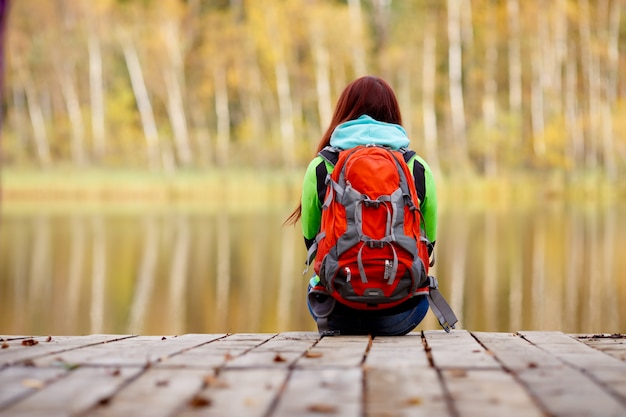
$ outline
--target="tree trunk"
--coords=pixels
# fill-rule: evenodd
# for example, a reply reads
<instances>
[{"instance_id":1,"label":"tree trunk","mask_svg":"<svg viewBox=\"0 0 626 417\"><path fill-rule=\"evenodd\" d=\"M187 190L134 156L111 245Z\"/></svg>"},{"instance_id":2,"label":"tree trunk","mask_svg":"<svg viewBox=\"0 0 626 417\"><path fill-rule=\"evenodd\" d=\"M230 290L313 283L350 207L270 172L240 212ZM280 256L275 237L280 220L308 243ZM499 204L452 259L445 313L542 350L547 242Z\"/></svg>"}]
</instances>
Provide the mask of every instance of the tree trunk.
<instances>
[{"instance_id":1,"label":"tree trunk","mask_svg":"<svg viewBox=\"0 0 626 417\"><path fill-rule=\"evenodd\" d=\"M183 166L189 166L192 162L192 154L189 142L189 135L187 125L187 119L184 106L183 91L184 84L183 67L180 45L181 43L178 34L178 28L175 22L169 21L161 25L162 35L166 45L168 61L164 69L164 78L167 94L167 108L174 135L174 140L179 163Z\"/></svg>"},{"instance_id":2,"label":"tree trunk","mask_svg":"<svg viewBox=\"0 0 626 417\"><path fill-rule=\"evenodd\" d=\"M356 77L362 76L367 74L367 69L365 59L364 37L362 9L360 0L348 0L350 23L350 30L352 37L352 49L351 47L354 73Z\"/></svg>"},{"instance_id":3,"label":"tree trunk","mask_svg":"<svg viewBox=\"0 0 626 417\"><path fill-rule=\"evenodd\" d=\"M213 75L215 90L215 108L217 120L217 133L216 152L217 162L219 166L227 166L229 162L230 146L230 127L231 119L229 105L228 90L226 72L221 63L216 62L214 65Z\"/></svg>"},{"instance_id":4,"label":"tree trunk","mask_svg":"<svg viewBox=\"0 0 626 417\"><path fill-rule=\"evenodd\" d=\"M511 113L521 119L522 93L522 76L521 53L521 41L519 9L519 0L507 0L507 9L509 29L508 53L509 69L509 108Z\"/></svg>"},{"instance_id":5,"label":"tree trunk","mask_svg":"<svg viewBox=\"0 0 626 417\"><path fill-rule=\"evenodd\" d=\"M438 152L438 143L437 118L435 109L436 77L437 72L436 51L436 38L434 34L434 25L429 24L424 34L424 40L422 66L422 110L424 130L425 151L427 160L434 172L440 172L440 164Z\"/></svg>"},{"instance_id":6,"label":"tree trunk","mask_svg":"<svg viewBox=\"0 0 626 417\"><path fill-rule=\"evenodd\" d=\"M577 91L578 87L578 78L576 61L576 57L574 53L571 49L575 49L573 44L567 57L565 76L565 118L568 141L568 149L567 153L573 167L585 162L584 161L584 132L579 123L579 108Z\"/></svg>"},{"instance_id":7,"label":"tree trunk","mask_svg":"<svg viewBox=\"0 0 626 417\"><path fill-rule=\"evenodd\" d=\"M161 164L160 161L160 148L158 132L151 103L144 80L142 70L135 46L130 39L124 39L122 43L123 52L130 76L132 88L134 93L141 119L147 146L147 155L149 167L153 170L157 170Z\"/></svg>"},{"instance_id":8,"label":"tree trunk","mask_svg":"<svg viewBox=\"0 0 626 417\"><path fill-rule=\"evenodd\" d=\"M448 53L449 63L449 90L452 122L453 140L456 144L455 149L457 153L457 162L465 163L468 159L468 152L466 134L465 110L463 93L462 78L463 67L462 62L461 27L461 21L460 17L461 7L461 0L447 0L448 12L448 20L447 24L449 45Z\"/></svg>"},{"instance_id":9,"label":"tree trunk","mask_svg":"<svg viewBox=\"0 0 626 417\"><path fill-rule=\"evenodd\" d=\"M283 165L288 168L292 168L294 164L295 149L294 145L295 139L295 135L293 123L293 103L291 97L291 93L288 69L285 61L281 60L275 63L275 73L277 85L280 119L280 127L282 142L282 153Z\"/></svg>"},{"instance_id":10,"label":"tree trunk","mask_svg":"<svg viewBox=\"0 0 626 417\"><path fill-rule=\"evenodd\" d=\"M622 4L621 0L613 0L609 13L609 18L607 40L607 52L608 58L607 71L607 75L605 79L605 97L602 112L604 167L605 169L605 175L612 180L617 177L617 170L613 120L612 110L614 107L616 100L617 83L619 66L619 34Z\"/></svg>"},{"instance_id":11,"label":"tree trunk","mask_svg":"<svg viewBox=\"0 0 626 417\"><path fill-rule=\"evenodd\" d=\"M268 23L269 37L271 42L274 46L274 73L278 98L281 139L281 149L283 165L288 168L293 168L295 161L295 132L293 116L294 114L294 106L291 95L291 91L288 67L284 49L280 35L277 31L277 25L276 10L270 9L266 15Z\"/></svg>"},{"instance_id":12,"label":"tree trunk","mask_svg":"<svg viewBox=\"0 0 626 417\"><path fill-rule=\"evenodd\" d=\"M31 80L25 80L25 89L30 117L38 160L40 165L45 168L50 166L52 162L50 152L49 144L42 108L34 85Z\"/></svg>"},{"instance_id":13,"label":"tree trunk","mask_svg":"<svg viewBox=\"0 0 626 417\"><path fill-rule=\"evenodd\" d=\"M73 163L78 167L82 167L86 165L87 160L85 152L84 139L84 129L82 113L75 86L73 70L64 65L59 72L60 80L64 99L71 126L71 151Z\"/></svg>"},{"instance_id":14,"label":"tree trunk","mask_svg":"<svg viewBox=\"0 0 626 417\"><path fill-rule=\"evenodd\" d=\"M594 142L591 136L595 124L592 119L597 115L597 98L596 84L594 66L591 50L592 45L589 15L590 12L589 7L588 0L579 0L580 17L579 22L581 63L583 83L584 87L582 96L587 97L586 108L582 111L587 117L583 118L590 121L583 124L583 128L585 141L585 164L588 169L592 169L596 168L598 164L597 155Z\"/></svg>"},{"instance_id":15,"label":"tree trunk","mask_svg":"<svg viewBox=\"0 0 626 417\"><path fill-rule=\"evenodd\" d=\"M497 154L498 144L495 139L497 139L497 90L496 73L498 56L496 38L497 34L493 31L496 23L494 18L493 11L489 10L487 34L487 39L485 63L485 82L482 106L483 114L483 120L486 132L486 142L484 169L486 177L494 177L497 173Z\"/></svg>"},{"instance_id":16,"label":"tree trunk","mask_svg":"<svg viewBox=\"0 0 626 417\"><path fill-rule=\"evenodd\" d=\"M531 53L532 80L531 87L531 114L532 136L532 148L534 156L541 158L545 157L546 149L544 138L545 123L544 116L543 77L543 67L541 50L543 39L537 34L536 42Z\"/></svg>"},{"instance_id":17,"label":"tree trunk","mask_svg":"<svg viewBox=\"0 0 626 417\"><path fill-rule=\"evenodd\" d=\"M331 101L330 80L329 55L328 47L326 46L323 26L316 21L313 21L311 29L311 41L314 59L317 100L320 129L322 132L328 126L331 120L333 106Z\"/></svg>"},{"instance_id":18,"label":"tree trunk","mask_svg":"<svg viewBox=\"0 0 626 417\"><path fill-rule=\"evenodd\" d=\"M90 91L91 115L91 125L93 140L93 155L95 160L99 162L104 158L106 151L104 88L104 83L102 65L102 52L99 38L93 33L89 35L88 42L89 69Z\"/></svg>"}]
</instances>

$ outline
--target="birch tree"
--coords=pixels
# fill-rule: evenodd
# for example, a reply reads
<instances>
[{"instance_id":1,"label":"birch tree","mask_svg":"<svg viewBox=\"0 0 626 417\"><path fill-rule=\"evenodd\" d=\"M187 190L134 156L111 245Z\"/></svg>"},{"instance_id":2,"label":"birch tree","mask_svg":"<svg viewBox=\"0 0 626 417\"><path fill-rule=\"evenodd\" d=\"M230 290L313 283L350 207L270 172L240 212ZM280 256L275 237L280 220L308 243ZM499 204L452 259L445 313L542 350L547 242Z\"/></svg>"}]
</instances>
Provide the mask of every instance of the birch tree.
<instances>
[{"instance_id":1,"label":"birch tree","mask_svg":"<svg viewBox=\"0 0 626 417\"><path fill-rule=\"evenodd\" d=\"M617 175L617 164L615 156L615 141L613 127L613 119L612 110L616 101L616 92L618 88L617 82L618 78L619 50L619 39L620 23L622 8L622 0L614 0L611 4L608 17L607 52L608 61L604 86L605 94L604 104L602 110L602 121L603 131L602 131L604 151L604 164L606 176L611 179L615 179Z\"/></svg>"},{"instance_id":2,"label":"birch tree","mask_svg":"<svg viewBox=\"0 0 626 417\"><path fill-rule=\"evenodd\" d=\"M310 33L314 60L315 72L315 79L317 98L317 106L320 126L322 130L329 125L332 115L332 109L330 79L329 52L325 42L325 34L324 27L319 19L312 19Z\"/></svg>"},{"instance_id":3,"label":"birch tree","mask_svg":"<svg viewBox=\"0 0 626 417\"><path fill-rule=\"evenodd\" d=\"M141 66L136 49L132 40L128 37L124 37L121 43L124 56L129 73L132 87L136 100L141 119L147 147L147 155L149 166L152 170L156 170L161 166L160 159L160 148L158 132L150 98L145 84Z\"/></svg>"},{"instance_id":4,"label":"birch tree","mask_svg":"<svg viewBox=\"0 0 626 417\"><path fill-rule=\"evenodd\" d=\"M67 65L63 65L63 67L59 72L59 76L62 89L62 92L70 122L71 128L71 153L74 164L80 167L85 166L87 161L85 152L84 139L85 132L82 113L75 84L75 70Z\"/></svg>"},{"instance_id":5,"label":"birch tree","mask_svg":"<svg viewBox=\"0 0 626 417\"><path fill-rule=\"evenodd\" d=\"M174 140L176 149L176 153L180 164L184 166L189 166L192 162L192 154L189 142L189 135L187 125L187 118L185 109L183 96L184 84L183 65L178 23L170 18L161 24L161 33L166 47L167 55L167 64L164 66L163 73L167 94L167 108L174 135Z\"/></svg>"},{"instance_id":6,"label":"birch tree","mask_svg":"<svg viewBox=\"0 0 626 417\"><path fill-rule=\"evenodd\" d=\"M88 51L89 73L90 97L91 119L91 129L93 141L93 153L94 157L97 161L101 161L104 157L106 152L106 142L104 92L104 85L101 42L99 37L93 30L88 36Z\"/></svg>"},{"instance_id":7,"label":"birch tree","mask_svg":"<svg viewBox=\"0 0 626 417\"><path fill-rule=\"evenodd\" d=\"M508 86L509 98L509 108L512 114L521 117L522 95L522 76L521 53L521 38L519 0L507 0L507 11L509 31L508 38L508 48L509 88Z\"/></svg>"},{"instance_id":8,"label":"birch tree","mask_svg":"<svg viewBox=\"0 0 626 417\"><path fill-rule=\"evenodd\" d=\"M462 57L461 34L461 12L462 0L447 0L448 19L447 20L448 40L449 44L448 49L448 62L449 89L453 139L457 153L457 160L460 161L467 157L467 145L466 132L465 109L463 94L462 77L463 72Z\"/></svg>"},{"instance_id":9,"label":"birch tree","mask_svg":"<svg viewBox=\"0 0 626 417\"><path fill-rule=\"evenodd\" d=\"M365 59L366 54L365 54L363 22L363 17L361 4L361 0L348 0L349 14L350 19L349 24L350 31L353 43L352 54L352 63L356 77L362 76L367 74L367 69Z\"/></svg>"},{"instance_id":10,"label":"birch tree","mask_svg":"<svg viewBox=\"0 0 626 417\"><path fill-rule=\"evenodd\" d=\"M496 71L498 58L498 54L496 40L496 34L494 29L495 21L492 10L488 10L487 25L486 29L487 33L485 59L485 75L484 90L482 102L483 121L487 134L487 138L496 138L497 122L497 92ZM497 172L497 144L494 139L485 144L486 146L485 163L484 169L487 176L495 176Z\"/></svg>"},{"instance_id":11,"label":"birch tree","mask_svg":"<svg viewBox=\"0 0 626 417\"><path fill-rule=\"evenodd\" d=\"M440 165L437 142L438 141L437 118L435 108L435 97L437 68L436 45L435 26L432 24L427 24L424 34L422 64L422 111L425 147L427 157L432 169L437 173L440 169Z\"/></svg>"}]
</instances>

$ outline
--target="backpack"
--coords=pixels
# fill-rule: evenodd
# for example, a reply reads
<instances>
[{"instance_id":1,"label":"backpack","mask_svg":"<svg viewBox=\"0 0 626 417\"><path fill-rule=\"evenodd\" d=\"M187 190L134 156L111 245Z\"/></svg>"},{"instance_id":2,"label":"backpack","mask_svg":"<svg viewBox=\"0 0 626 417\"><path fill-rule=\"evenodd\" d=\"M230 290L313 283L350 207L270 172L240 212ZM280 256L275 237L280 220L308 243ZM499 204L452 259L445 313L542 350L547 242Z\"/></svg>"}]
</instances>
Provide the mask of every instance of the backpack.
<instances>
[{"instance_id":1,"label":"backpack","mask_svg":"<svg viewBox=\"0 0 626 417\"><path fill-rule=\"evenodd\" d=\"M309 254L309 263L315 254L314 269L320 280L320 288L313 289L330 295L337 301L352 308L362 310L383 310L397 306L417 295L427 295L431 306L446 331L457 321L452 311L438 291L436 279L428 275L429 269L435 262L429 259L433 246L421 228L423 221L413 176L407 163L416 153L405 148L398 150L376 145L363 145L343 151L337 148L327 147L318 154L335 168L326 178L326 190L322 208L321 227Z\"/></svg>"}]
</instances>

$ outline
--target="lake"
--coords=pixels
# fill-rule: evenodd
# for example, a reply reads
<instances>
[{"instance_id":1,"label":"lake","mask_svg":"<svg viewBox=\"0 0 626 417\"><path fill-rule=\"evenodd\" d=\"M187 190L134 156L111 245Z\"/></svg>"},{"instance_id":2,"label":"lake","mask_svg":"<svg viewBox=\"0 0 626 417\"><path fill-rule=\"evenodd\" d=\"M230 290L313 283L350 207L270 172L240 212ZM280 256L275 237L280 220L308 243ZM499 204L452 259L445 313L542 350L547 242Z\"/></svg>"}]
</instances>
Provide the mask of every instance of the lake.
<instances>
[{"instance_id":1,"label":"lake","mask_svg":"<svg viewBox=\"0 0 626 417\"><path fill-rule=\"evenodd\" d=\"M41 334L132 333L166 335L187 333L311 331L316 329L306 307L305 294L311 271L303 276L305 249L298 228L281 226L291 207L244 207L224 214L208 207L102 207L51 209L43 205L26 210L3 207L0 226L0 334ZM622 203L604 204L554 202L542 205L478 207L454 203L440 208L435 267L431 270L438 278L441 290L460 317L459 327L480 331L559 330L570 333L626 332L626 255L626 205ZM431 311L417 330L439 328Z\"/></svg>"}]
</instances>

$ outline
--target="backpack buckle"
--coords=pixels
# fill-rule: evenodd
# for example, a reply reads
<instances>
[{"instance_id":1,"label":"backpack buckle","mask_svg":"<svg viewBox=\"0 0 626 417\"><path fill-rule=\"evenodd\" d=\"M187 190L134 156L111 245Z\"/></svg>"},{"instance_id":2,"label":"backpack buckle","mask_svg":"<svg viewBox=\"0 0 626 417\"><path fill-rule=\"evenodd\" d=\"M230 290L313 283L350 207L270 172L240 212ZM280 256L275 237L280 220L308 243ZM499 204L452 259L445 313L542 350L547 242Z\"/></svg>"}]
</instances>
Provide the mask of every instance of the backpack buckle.
<instances>
[{"instance_id":1,"label":"backpack buckle","mask_svg":"<svg viewBox=\"0 0 626 417\"><path fill-rule=\"evenodd\" d=\"M366 207L371 207L375 209L378 209L380 206L381 202L377 200L365 199L363 203L365 206Z\"/></svg>"},{"instance_id":2,"label":"backpack buckle","mask_svg":"<svg viewBox=\"0 0 626 417\"><path fill-rule=\"evenodd\" d=\"M385 243L384 241L376 240L369 240L371 241L367 241L366 244L368 247L373 249L376 248L382 249L383 248Z\"/></svg>"}]
</instances>

